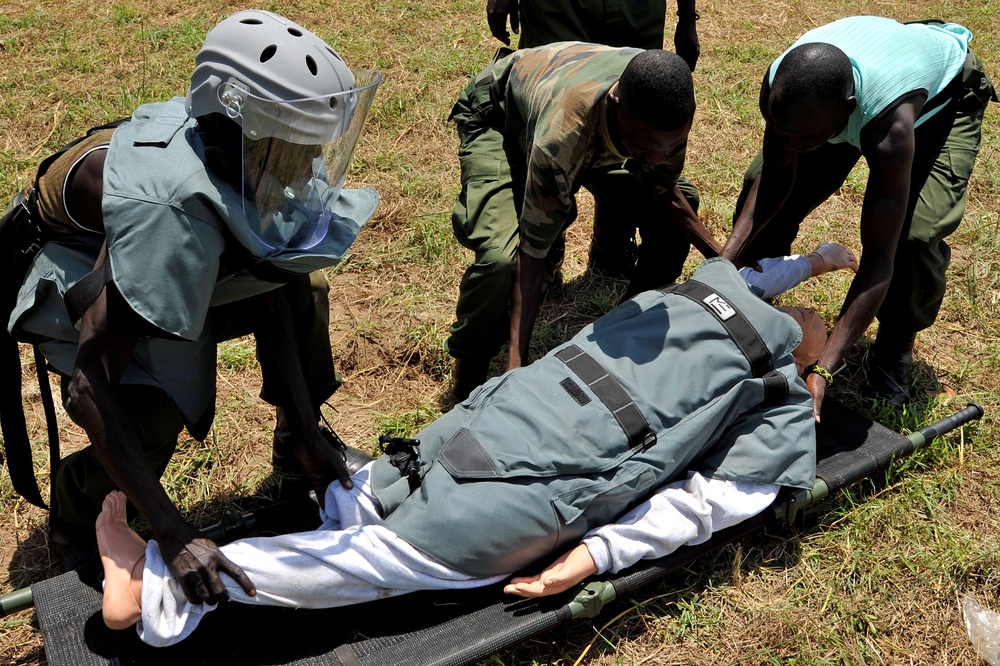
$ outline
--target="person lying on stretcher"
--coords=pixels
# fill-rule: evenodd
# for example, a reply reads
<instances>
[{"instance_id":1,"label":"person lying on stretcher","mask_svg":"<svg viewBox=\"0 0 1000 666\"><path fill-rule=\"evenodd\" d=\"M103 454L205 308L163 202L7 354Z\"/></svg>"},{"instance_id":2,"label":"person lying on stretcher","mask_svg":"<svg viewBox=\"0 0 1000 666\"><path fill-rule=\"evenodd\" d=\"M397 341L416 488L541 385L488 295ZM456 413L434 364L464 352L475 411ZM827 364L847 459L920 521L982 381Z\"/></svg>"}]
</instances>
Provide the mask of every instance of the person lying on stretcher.
<instances>
[{"instance_id":1,"label":"person lying on stretcher","mask_svg":"<svg viewBox=\"0 0 1000 666\"><path fill-rule=\"evenodd\" d=\"M237 541L221 548L256 585L251 596L226 578L231 599L240 602L312 609L348 605L419 590L468 588L498 582L546 557L551 563L538 575L510 579L504 590L524 597L558 593L595 573L617 572L644 558L659 558L683 545L704 542L712 533L753 516L771 504L781 486L811 488L815 470L815 427L811 398L800 375L826 343L826 325L811 308L775 308L760 298L769 288L752 288L727 260L704 261L688 282L638 294L533 364L488 381L461 404L409 440L398 440L397 456L381 456L352 477L353 488L332 482L321 500L323 524L315 531ZM96 525L105 573L103 615L106 625L119 630L135 624L142 640L158 647L187 638L212 606L190 603L165 565L155 541L145 543L126 524L124 495L112 492ZM825 247L812 260L820 270L854 266L850 253ZM780 264L788 267L808 258L793 258Z\"/></svg>"}]
</instances>

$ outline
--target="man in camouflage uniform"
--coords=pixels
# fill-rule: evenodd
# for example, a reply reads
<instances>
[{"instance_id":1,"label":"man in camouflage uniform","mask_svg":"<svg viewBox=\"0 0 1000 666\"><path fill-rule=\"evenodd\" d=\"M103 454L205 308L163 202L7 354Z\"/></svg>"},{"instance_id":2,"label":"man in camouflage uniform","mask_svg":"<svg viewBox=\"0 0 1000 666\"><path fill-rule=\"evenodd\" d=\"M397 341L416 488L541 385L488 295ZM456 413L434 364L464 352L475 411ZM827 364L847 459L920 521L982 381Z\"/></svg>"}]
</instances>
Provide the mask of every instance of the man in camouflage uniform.
<instances>
[{"instance_id":1,"label":"man in camouflage uniform","mask_svg":"<svg viewBox=\"0 0 1000 666\"><path fill-rule=\"evenodd\" d=\"M529 338L543 291L547 255L556 239L576 217L575 192L587 186L601 206L618 213L607 224L627 224L639 229L642 239L627 296L673 281L679 274L692 241L705 256L714 256L719 249L677 186L695 106L690 70L682 59L672 53L567 42L519 51L495 61L468 84L452 111L461 140L462 191L453 213L453 229L460 243L476 252L476 260L464 274L447 349L455 357L454 398L460 402L485 379L490 361L510 334L509 369L526 363ZM618 178L607 178L607 167L622 167Z\"/></svg>"},{"instance_id":2,"label":"man in camouflage uniform","mask_svg":"<svg viewBox=\"0 0 1000 666\"><path fill-rule=\"evenodd\" d=\"M666 12L666 3L662 1L638 2L631 0L606 0L584 3L574 0L487 0L487 18L491 33L506 45L510 46L510 35L506 27L509 19L511 31L518 33L520 28L519 48L531 48L561 41L575 40L621 47L627 46L645 49L659 49L663 47ZM700 53L696 22L699 18L695 0L677 0L677 23L673 38L675 52L682 57L693 72Z\"/></svg>"}]
</instances>

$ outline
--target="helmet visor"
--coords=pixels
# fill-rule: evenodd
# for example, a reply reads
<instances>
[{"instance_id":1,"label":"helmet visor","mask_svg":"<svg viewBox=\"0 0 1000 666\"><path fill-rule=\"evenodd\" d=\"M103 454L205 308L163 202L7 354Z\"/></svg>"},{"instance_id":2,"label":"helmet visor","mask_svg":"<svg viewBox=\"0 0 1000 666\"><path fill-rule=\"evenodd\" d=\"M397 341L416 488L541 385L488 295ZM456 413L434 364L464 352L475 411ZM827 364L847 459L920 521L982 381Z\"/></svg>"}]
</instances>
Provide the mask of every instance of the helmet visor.
<instances>
[{"instance_id":1,"label":"helmet visor","mask_svg":"<svg viewBox=\"0 0 1000 666\"><path fill-rule=\"evenodd\" d=\"M243 204L249 230L263 246L264 254L289 249L311 249L326 237L344 181L344 176L354 153L381 77L378 72L371 70L355 71L356 86L352 89L328 96L278 103L257 98L243 90L240 110L232 117L243 125Z\"/></svg>"}]
</instances>

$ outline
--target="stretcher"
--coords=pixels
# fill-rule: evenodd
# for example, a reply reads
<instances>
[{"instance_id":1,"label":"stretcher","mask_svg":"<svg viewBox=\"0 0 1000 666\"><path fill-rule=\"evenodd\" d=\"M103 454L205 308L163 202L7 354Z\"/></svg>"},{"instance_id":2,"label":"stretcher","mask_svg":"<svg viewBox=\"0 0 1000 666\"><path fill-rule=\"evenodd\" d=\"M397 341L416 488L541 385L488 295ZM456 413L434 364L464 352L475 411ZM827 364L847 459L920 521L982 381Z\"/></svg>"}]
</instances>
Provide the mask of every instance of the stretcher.
<instances>
[{"instance_id":1,"label":"stretcher","mask_svg":"<svg viewBox=\"0 0 1000 666\"><path fill-rule=\"evenodd\" d=\"M101 621L101 591L96 577L73 572L34 584L29 589L0 597L0 615L34 604L49 666L114 666L167 663L188 666L199 664L255 665L278 664L348 666L457 666L476 662L573 619L597 616L605 606L737 539L781 523L794 523L821 509L834 492L887 468L893 459L906 456L942 434L982 416L984 410L975 403L941 421L907 436L898 434L827 397L818 431L817 485L810 491L785 492L762 514L715 535L704 544L682 548L665 558L642 562L617 576L604 576L558 596L541 599L522 599L503 594L501 585L462 591L417 593L346 608L307 611L233 605L206 616L191 638L176 646L156 649L140 643L134 630L111 631ZM279 511L262 510L248 517L229 517L208 533L214 537L269 530L273 524L286 524ZM300 524L311 519L309 504L294 509Z\"/></svg>"}]
</instances>

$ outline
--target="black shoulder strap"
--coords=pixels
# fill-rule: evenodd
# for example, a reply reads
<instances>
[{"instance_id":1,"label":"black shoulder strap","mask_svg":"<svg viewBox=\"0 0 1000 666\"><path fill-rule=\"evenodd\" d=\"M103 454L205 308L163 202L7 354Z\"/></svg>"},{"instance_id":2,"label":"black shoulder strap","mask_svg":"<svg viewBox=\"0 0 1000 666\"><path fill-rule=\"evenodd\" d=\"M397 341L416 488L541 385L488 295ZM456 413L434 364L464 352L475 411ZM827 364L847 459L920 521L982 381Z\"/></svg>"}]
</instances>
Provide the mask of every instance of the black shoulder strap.
<instances>
[{"instance_id":1,"label":"black shoulder strap","mask_svg":"<svg viewBox=\"0 0 1000 666\"><path fill-rule=\"evenodd\" d=\"M754 377L763 379L765 391L764 405L782 404L787 397L788 391L787 381L781 373L775 371L771 354L755 327L735 305L711 287L697 280L690 279L683 283L677 283L659 288L661 292L681 295L700 305L723 325L739 349L749 362Z\"/></svg>"},{"instance_id":2,"label":"black shoulder strap","mask_svg":"<svg viewBox=\"0 0 1000 666\"><path fill-rule=\"evenodd\" d=\"M71 321L76 324L91 305L95 302L107 283L112 280L111 262L106 258L103 262L69 288L64 295L64 302Z\"/></svg>"},{"instance_id":3,"label":"black shoulder strap","mask_svg":"<svg viewBox=\"0 0 1000 666\"><path fill-rule=\"evenodd\" d=\"M27 431L22 399L22 374L17 342L5 330L0 333L0 376L5 377L0 383L0 426L2 430L8 471L14 490L32 504L41 508L47 508L43 500L35 477L30 440Z\"/></svg>"}]
</instances>

